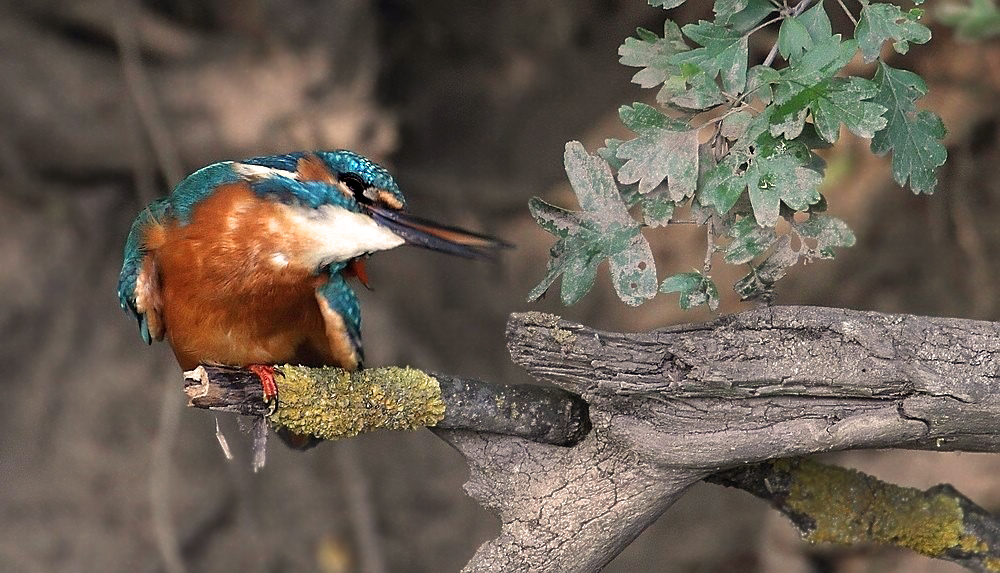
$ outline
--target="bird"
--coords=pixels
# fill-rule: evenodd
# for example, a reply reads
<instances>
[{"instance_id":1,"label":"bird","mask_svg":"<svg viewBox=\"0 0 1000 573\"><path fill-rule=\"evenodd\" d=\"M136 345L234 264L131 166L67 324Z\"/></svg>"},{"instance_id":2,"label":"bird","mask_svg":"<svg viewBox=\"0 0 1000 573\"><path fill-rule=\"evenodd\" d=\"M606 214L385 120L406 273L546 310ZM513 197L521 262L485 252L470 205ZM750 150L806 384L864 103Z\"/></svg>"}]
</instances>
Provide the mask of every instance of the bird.
<instances>
[{"instance_id":1,"label":"bird","mask_svg":"<svg viewBox=\"0 0 1000 573\"><path fill-rule=\"evenodd\" d=\"M471 259L493 258L510 244L496 238L437 223L409 214L400 187L388 170L364 156L348 150L297 152L213 163L185 177L167 196L154 200L137 214L126 239L118 287L120 306L136 320L142 341L167 340L180 367L186 371L205 364L250 368L262 381L266 401L276 396L274 365L334 366L353 371L363 366L360 304L349 280L369 286L365 263L371 254L408 244ZM283 436L294 447L305 447L298 437Z\"/></svg>"}]
</instances>

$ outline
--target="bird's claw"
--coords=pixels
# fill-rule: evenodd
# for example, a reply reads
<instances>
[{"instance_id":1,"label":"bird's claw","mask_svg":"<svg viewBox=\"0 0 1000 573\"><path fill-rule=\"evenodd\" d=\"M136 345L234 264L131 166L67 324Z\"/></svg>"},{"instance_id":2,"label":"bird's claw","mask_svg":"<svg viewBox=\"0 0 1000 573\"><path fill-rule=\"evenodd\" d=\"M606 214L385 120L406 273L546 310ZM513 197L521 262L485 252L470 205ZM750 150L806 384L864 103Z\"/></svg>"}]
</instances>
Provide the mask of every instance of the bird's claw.
<instances>
[{"instance_id":1,"label":"bird's claw","mask_svg":"<svg viewBox=\"0 0 1000 573\"><path fill-rule=\"evenodd\" d=\"M263 397L265 402L270 402L277 398L278 392L275 380L275 369L273 365L252 364L247 367L251 371L260 379L263 389Z\"/></svg>"}]
</instances>

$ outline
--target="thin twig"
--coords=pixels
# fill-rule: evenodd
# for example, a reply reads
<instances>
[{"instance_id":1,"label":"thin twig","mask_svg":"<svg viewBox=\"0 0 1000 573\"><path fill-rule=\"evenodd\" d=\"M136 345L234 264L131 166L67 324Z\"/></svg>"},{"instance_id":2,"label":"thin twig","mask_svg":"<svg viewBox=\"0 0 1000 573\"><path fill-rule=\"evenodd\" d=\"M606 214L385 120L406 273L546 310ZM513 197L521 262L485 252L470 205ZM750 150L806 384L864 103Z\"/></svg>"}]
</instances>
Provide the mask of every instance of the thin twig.
<instances>
[{"instance_id":1,"label":"thin twig","mask_svg":"<svg viewBox=\"0 0 1000 573\"><path fill-rule=\"evenodd\" d=\"M124 82L146 131L161 168L168 187L177 183L183 175L182 164L156 100L155 95L141 62L141 56L135 34L135 12L138 8L130 0L119 4L115 22L115 34L120 54Z\"/></svg>"},{"instance_id":2,"label":"thin twig","mask_svg":"<svg viewBox=\"0 0 1000 573\"><path fill-rule=\"evenodd\" d=\"M186 569L183 562L175 529L171 522L168 491L171 480L171 450L177 435L182 408L182 402L176 397L176 381L171 377L165 377L161 402L160 417L156 435L153 441L150 472L148 488L151 516L157 548L163 561L164 569L169 573L184 573Z\"/></svg>"},{"instance_id":3,"label":"thin twig","mask_svg":"<svg viewBox=\"0 0 1000 573\"><path fill-rule=\"evenodd\" d=\"M801 0L790 13L784 17L791 18L799 16L812 4L812 0ZM762 63L763 66L770 66L776 57L778 52L778 43L776 40L768 54L768 55Z\"/></svg>"},{"instance_id":4,"label":"thin twig","mask_svg":"<svg viewBox=\"0 0 1000 573\"><path fill-rule=\"evenodd\" d=\"M359 554L359 570L363 573L385 573L387 570L383 556L382 546L376 523L374 505L371 500L371 494L367 486L368 481L361 466L355 441L345 440L338 444L336 451L337 466L341 474L341 483L344 489L346 500Z\"/></svg>"},{"instance_id":5,"label":"thin twig","mask_svg":"<svg viewBox=\"0 0 1000 573\"><path fill-rule=\"evenodd\" d=\"M849 9L844 3L843 0L837 0L838 4L840 5L842 9L848 17L851 20L855 27L858 25L858 21Z\"/></svg>"},{"instance_id":6,"label":"thin twig","mask_svg":"<svg viewBox=\"0 0 1000 573\"><path fill-rule=\"evenodd\" d=\"M715 216L713 214L712 218L706 226L707 230L707 243L706 252L703 270L706 275L710 272L712 264L712 258L715 252L715 236L713 226Z\"/></svg>"},{"instance_id":7,"label":"thin twig","mask_svg":"<svg viewBox=\"0 0 1000 573\"><path fill-rule=\"evenodd\" d=\"M760 24L743 35L745 36L749 36L756 32L773 24L782 21L784 18L780 16L767 21Z\"/></svg>"}]
</instances>

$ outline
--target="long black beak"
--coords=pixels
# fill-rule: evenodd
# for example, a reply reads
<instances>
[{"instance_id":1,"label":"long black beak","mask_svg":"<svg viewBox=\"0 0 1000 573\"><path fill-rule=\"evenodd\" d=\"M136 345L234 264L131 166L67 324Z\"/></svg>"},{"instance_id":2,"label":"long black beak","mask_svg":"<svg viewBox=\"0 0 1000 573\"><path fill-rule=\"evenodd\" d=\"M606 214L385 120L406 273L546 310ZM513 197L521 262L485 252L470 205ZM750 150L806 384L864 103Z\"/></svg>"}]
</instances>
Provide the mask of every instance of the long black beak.
<instances>
[{"instance_id":1,"label":"long black beak","mask_svg":"<svg viewBox=\"0 0 1000 573\"><path fill-rule=\"evenodd\" d=\"M366 208L377 223L389 229L410 244L432 250L472 259L495 258L499 250L513 247L513 245L492 237L467 231L459 228L443 225L396 210L367 206Z\"/></svg>"}]
</instances>

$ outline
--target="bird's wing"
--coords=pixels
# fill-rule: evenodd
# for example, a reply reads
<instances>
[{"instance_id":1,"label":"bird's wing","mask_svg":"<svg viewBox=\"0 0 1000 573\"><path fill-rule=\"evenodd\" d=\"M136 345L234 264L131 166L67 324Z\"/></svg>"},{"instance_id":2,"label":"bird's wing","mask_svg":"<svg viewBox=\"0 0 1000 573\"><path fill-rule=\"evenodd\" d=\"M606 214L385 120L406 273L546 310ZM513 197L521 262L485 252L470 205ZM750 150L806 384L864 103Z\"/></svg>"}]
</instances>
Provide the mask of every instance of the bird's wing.
<instances>
[{"instance_id":1,"label":"bird's wing","mask_svg":"<svg viewBox=\"0 0 1000 573\"><path fill-rule=\"evenodd\" d=\"M149 345L154 338L158 340L163 338L164 330L161 314L161 303L158 274L153 260L148 253L147 234L152 227L160 225L169 208L169 198L162 198L153 202L138 214L132 225L124 248L124 260L119 279L118 292L121 307L137 319L141 337Z\"/></svg>"},{"instance_id":2,"label":"bird's wing","mask_svg":"<svg viewBox=\"0 0 1000 573\"><path fill-rule=\"evenodd\" d=\"M354 292L346 282L342 272L344 265L331 265L329 272L329 281L316 289L316 296L324 320L327 338L331 353L340 367L350 370L362 367L363 355L360 327L360 304Z\"/></svg>"}]
</instances>

